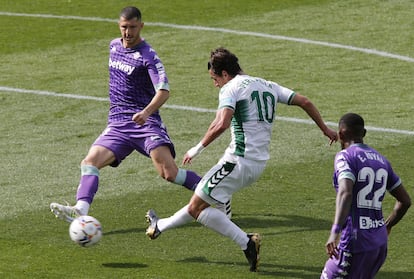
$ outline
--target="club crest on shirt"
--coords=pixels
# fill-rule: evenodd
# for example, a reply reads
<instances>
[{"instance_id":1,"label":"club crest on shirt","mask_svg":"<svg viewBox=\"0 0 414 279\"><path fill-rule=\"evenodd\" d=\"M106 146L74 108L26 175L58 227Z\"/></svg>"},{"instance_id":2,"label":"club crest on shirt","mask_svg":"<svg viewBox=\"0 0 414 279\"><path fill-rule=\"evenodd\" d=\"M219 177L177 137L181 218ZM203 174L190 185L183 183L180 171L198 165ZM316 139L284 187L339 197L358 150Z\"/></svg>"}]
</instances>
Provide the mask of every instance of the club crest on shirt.
<instances>
[{"instance_id":1,"label":"club crest on shirt","mask_svg":"<svg viewBox=\"0 0 414 279\"><path fill-rule=\"evenodd\" d=\"M141 53L139 52L134 52L133 55L132 55L135 60L139 59L141 57Z\"/></svg>"}]
</instances>

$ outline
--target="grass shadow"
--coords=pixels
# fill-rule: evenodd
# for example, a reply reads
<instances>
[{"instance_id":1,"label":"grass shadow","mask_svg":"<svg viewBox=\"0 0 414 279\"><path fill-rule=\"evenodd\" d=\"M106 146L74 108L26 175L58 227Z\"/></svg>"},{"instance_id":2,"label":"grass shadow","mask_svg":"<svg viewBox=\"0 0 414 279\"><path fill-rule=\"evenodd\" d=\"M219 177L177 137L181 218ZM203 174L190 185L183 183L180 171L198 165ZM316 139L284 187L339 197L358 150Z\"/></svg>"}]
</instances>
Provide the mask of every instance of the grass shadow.
<instances>
[{"instance_id":1,"label":"grass shadow","mask_svg":"<svg viewBox=\"0 0 414 279\"><path fill-rule=\"evenodd\" d=\"M279 215L267 214L265 215L250 215L237 215L231 220L243 229L248 229L249 227L262 228L270 228L274 227L276 228L285 227L292 228L291 230L273 233L273 235L304 231L325 230L330 228L331 224L328 220L297 215ZM105 236L118 234L145 233L146 228L139 227L141 228L134 228L111 230L103 233ZM201 226L196 222L192 222L177 228L176 229L193 226Z\"/></svg>"},{"instance_id":2,"label":"grass shadow","mask_svg":"<svg viewBox=\"0 0 414 279\"><path fill-rule=\"evenodd\" d=\"M145 264L135 263L103 263L102 265L103 267L112 268L128 269L139 268L146 268L149 266Z\"/></svg>"},{"instance_id":3,"label":"grass shadow","mask_svg":"<svg viewBox=\"0 0 414 279\"><path fill-rule=\"evenodd\" d=\"M264 276L270 276L278 278L295 278L310 279L319 278L322 267L297 266L293 265L283 265L285 266L273 264L264 263L259 265L259 268L257 274ZM184 262L189 264L194 263L201 263L212 264L233 266L235 265L246 266L247 270L247 262L235 262L211 261L204 257L194 257L181 260L177 262Z\"/></svg>"},{"instance_id":4,"label":"grass shadow","mask_svg":"<svg viewBox=\"0 0 414 279\"><path fill-rule=\"evenodd\" d=\"M258 270L257 275L262 276L267 276L277 278L293 278L310 279L319 278L323 267L322 265L319 267L312 266L290 265L282 265L267 263L261 263ZM247 262L234 262L212 261L203 256L198 257L194 257L183 259L176 262L184 262L189 264L194 263L201 263L223 265L231 266L238 265L247 267ZM410 278L414 278L414 272L404 272L382 271L380 270L376 278L381 279L393 279Z\"/></svg>"},{"instance_id":5,"label":"grass shadow","mask_svg":"<svg viewBox=\"0 0 414 279\"><path fill-rule=\"evenodd\" d=\"M288 214L286 215L281 215L267 214L265 215L252 215L252 218L248 215L237 215L233 218L233 222L242 228L247 228L251 227L260 228L270 228L275 227L277 228L284 227L293 228L287 232L309 231L320 230L325 230L330 228L331 222L323 219L304 216ZM279 233L274 233L276 234L287 233L285 232L281 232Z\"/></svg>"},{"instance_id":6,"label":"grass shadow","mask_svg":"<svg viewBox=\"0 0 414 279\"><path fill-rule=\"evenodd\" d=\"M141 228L136 227L136 228L121 229L117 229L108 231L104 231L103 235L105 236L123 234L129 234L134 233L145 234L147 227L139 227ZM178 230L187 227L196 226L200 226L202 225L195 222L191 222L193 223L189 223L181 227L175 228L175 230Z\"/></svg>"},{"instance_id":7,"label":"grass shadow","mask_svg":"<svg viewBox=\"0 0 414 279\"><path fill-rule=\"evenodd\" d=\"M147 228L130 228L128 229L121 229L108 231L104 231L103 235L106 236L110 235L125 234L136 233L140 233L145 232L145 229Z\"/></svg>"}]
</instances>

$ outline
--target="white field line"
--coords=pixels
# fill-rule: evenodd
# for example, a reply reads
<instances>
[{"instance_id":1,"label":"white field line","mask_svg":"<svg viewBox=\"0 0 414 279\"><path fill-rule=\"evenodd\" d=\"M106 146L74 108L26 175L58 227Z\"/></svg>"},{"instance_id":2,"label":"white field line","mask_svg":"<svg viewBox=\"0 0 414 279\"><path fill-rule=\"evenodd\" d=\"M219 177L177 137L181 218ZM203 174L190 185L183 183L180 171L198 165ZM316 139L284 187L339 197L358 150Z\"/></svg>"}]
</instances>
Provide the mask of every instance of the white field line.
<instances>
[{"instance_id":1,"label":"white field line","mask_svg":"<svg viewBox=\"0 0 414 279\"><path fill-rule=\"evenodd\" d=\"M268 34L255 32L231 30L231 29L207 27L202 26L182 25L154 22L147 22L144 24L151 26L157 26L169 28L218 32L250 36L260 37L278 40L282 40L323 46L335 48L339 48L371 54L395 59L413 63L414 62L414 58L372 49L363 48L320 41L316 41L307 39ZM117 19L111 19L95 17L67 16L47 14L38 14L20 13L4 12L0 11L0 15L6 16L25 17L47 18L51 18L69 20L95 21L102 22L117 22ZM72 94L64 94L46 91L42 91L21 89L0 86L0 91L4 92L7 91L12 92L54 96L59 97L104 101L108 101L108 98L101 98L97 97ZM414 131L392 129L372 127L367 127L368 130L401 134L414 135ZM214 112L215 110L201 108L176 105L163 105L167 108L204 112ZM285 117L276 117L281 120L300 123L313 124L311 120L300 119ZM328 125L335 126L338 124L331 122L327 122Z\"/></svg>"},{"instance_id":2,"label":"white field line","mask_svg":"<svg viewBox=\"0 0 414 279\"><path fill-rule=\"evenodd\" d=\"M50 96L55 97L67 98L76 99L80 99L96 101L109 102L108 98L89 96L83 95L69 94L59 93L47 91L31 90L16 88L0 86L0 92L9 92L29 94ZM216 113L216 110L212 109L201 108L188 106L176 105L170 105L166 104L162 107L173 109L200 112ZM390 133L408 135L414 135L414 131L393 129L385 128L378 127L366 126L366 130ZM309 124L315 124L312 120L287 117L276 116L276 119L283 121L298 123ZM337 123L331 122L326 122L327 125L335 127L337 126Z\"/></svg>"},{"instance_id":3,"label":"white field line","mask_svg":"<svg viewBox=\"0 0 414 279\"><path fill-rule=\"evenodd\" d=\"M267 38L277 40L291 41L300 43L317 45L334 48L339 48L354 51L391 58L408 62L414 63L414 58L410 57L378 50L339 44L321 41L317 41L303 38L299 38L255 32L234 30L230 29L209 27L190 25L181 25L157 22L145 22L146 25L151 26L156 26L179 29L192 30L207 31L227 33L238 35L250 36ZM56 19L89 21L108 22L117 22L117 20L113 19L94 17L86 17L66 15L40 14L18 13L0 11L0 16L25 17L48 18Z\"/></svg>"}]
</instances>

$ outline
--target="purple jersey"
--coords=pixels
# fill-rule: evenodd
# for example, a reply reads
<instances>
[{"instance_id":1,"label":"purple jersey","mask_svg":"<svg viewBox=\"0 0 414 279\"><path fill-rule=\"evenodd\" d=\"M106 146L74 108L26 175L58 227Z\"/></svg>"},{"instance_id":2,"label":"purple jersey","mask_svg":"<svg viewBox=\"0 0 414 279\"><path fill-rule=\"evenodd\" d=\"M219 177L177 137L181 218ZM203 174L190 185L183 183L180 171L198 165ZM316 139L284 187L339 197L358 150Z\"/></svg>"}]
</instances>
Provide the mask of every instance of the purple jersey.
<instances>
[{"instance_id":1,"label":"purple jersey","mask_svg":"<svg viewBox=\"0 0 414 279\"><path fill-rule=\"evenodd\" d=\"M117 122L132 121L132 116L146 107L151 101L157 90L162 89L169 91L168 79L163 65L154 49L144 40L133 48L127 48L123 47L121 39L119 38L114 40L110 43L109 70L109 90L110 108L108 118L109 123ZM147 121L151 122L155 121L160 123L161 119L158 110L149 117Z\"/></svg>"},{"instance_id":2,"label":"purple jersey","mask_svg":"<svg viewBox=\"0 0 414 279\"><path fill-rule=\"evenodd\" d=\"M335 158L334 169L333 182L336 192L338 189L338 181L345 178L351 179L354 183L352 202L350 213L342 229L341 240L339 246L340 249L354 253L375 249L387 243L387 233L382 211L382 202L386 191L391 191L401 184L400 178L394 172L388 160L372 148L364 144L354 144L337 153Z\"/></svg>"}]
</instances>

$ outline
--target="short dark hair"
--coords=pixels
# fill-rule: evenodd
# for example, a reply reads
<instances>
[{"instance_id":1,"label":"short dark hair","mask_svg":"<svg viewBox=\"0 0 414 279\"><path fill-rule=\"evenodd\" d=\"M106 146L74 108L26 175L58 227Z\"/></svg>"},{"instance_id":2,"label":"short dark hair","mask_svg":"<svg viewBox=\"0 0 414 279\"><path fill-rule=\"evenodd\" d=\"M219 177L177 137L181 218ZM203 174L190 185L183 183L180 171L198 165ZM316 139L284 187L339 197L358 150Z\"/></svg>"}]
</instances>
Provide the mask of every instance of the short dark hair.
<instances>
[{"instance_id":1,"label":"short dark hair","mask_svg":"<svg viewBox=\"0 0 414 279\"><path fill-rule=\"evenodd\" d=\"M233 77L242 72L242 70L238 62L238 58L232 53L228 50L222 47L220 47L211 52L210 57L208 64L208 70L212 70L214 74L219 75L217 76L222 76L222 70L226 71L229 75Z\"/></svg>"},{"instance_id":2,"label":"short dark hair","mask_svg":"<svg viewBox=\"0 0 414 279\"><path fill-rule=\"evenodd\" d=\"M359 115L355 113L347 113L340 118L339 125L344 125L351 134L356 137L364 137L366 132L364 121L364 119Z\"/></svg>"},{"instance_id":3,"label":"short dark hair","mask_svg":"<svg viewBox=\"0 0 414 279\"><path fill-rule=\"evenodd\" d=\"M120 13L119 17L122 17L126 19L126 20L130 20L134 18L137 18L137 20L141 20L141 13L139 9L135 7L131 6L130 6L123 8Z\"/></svg>"}]
</instances>

